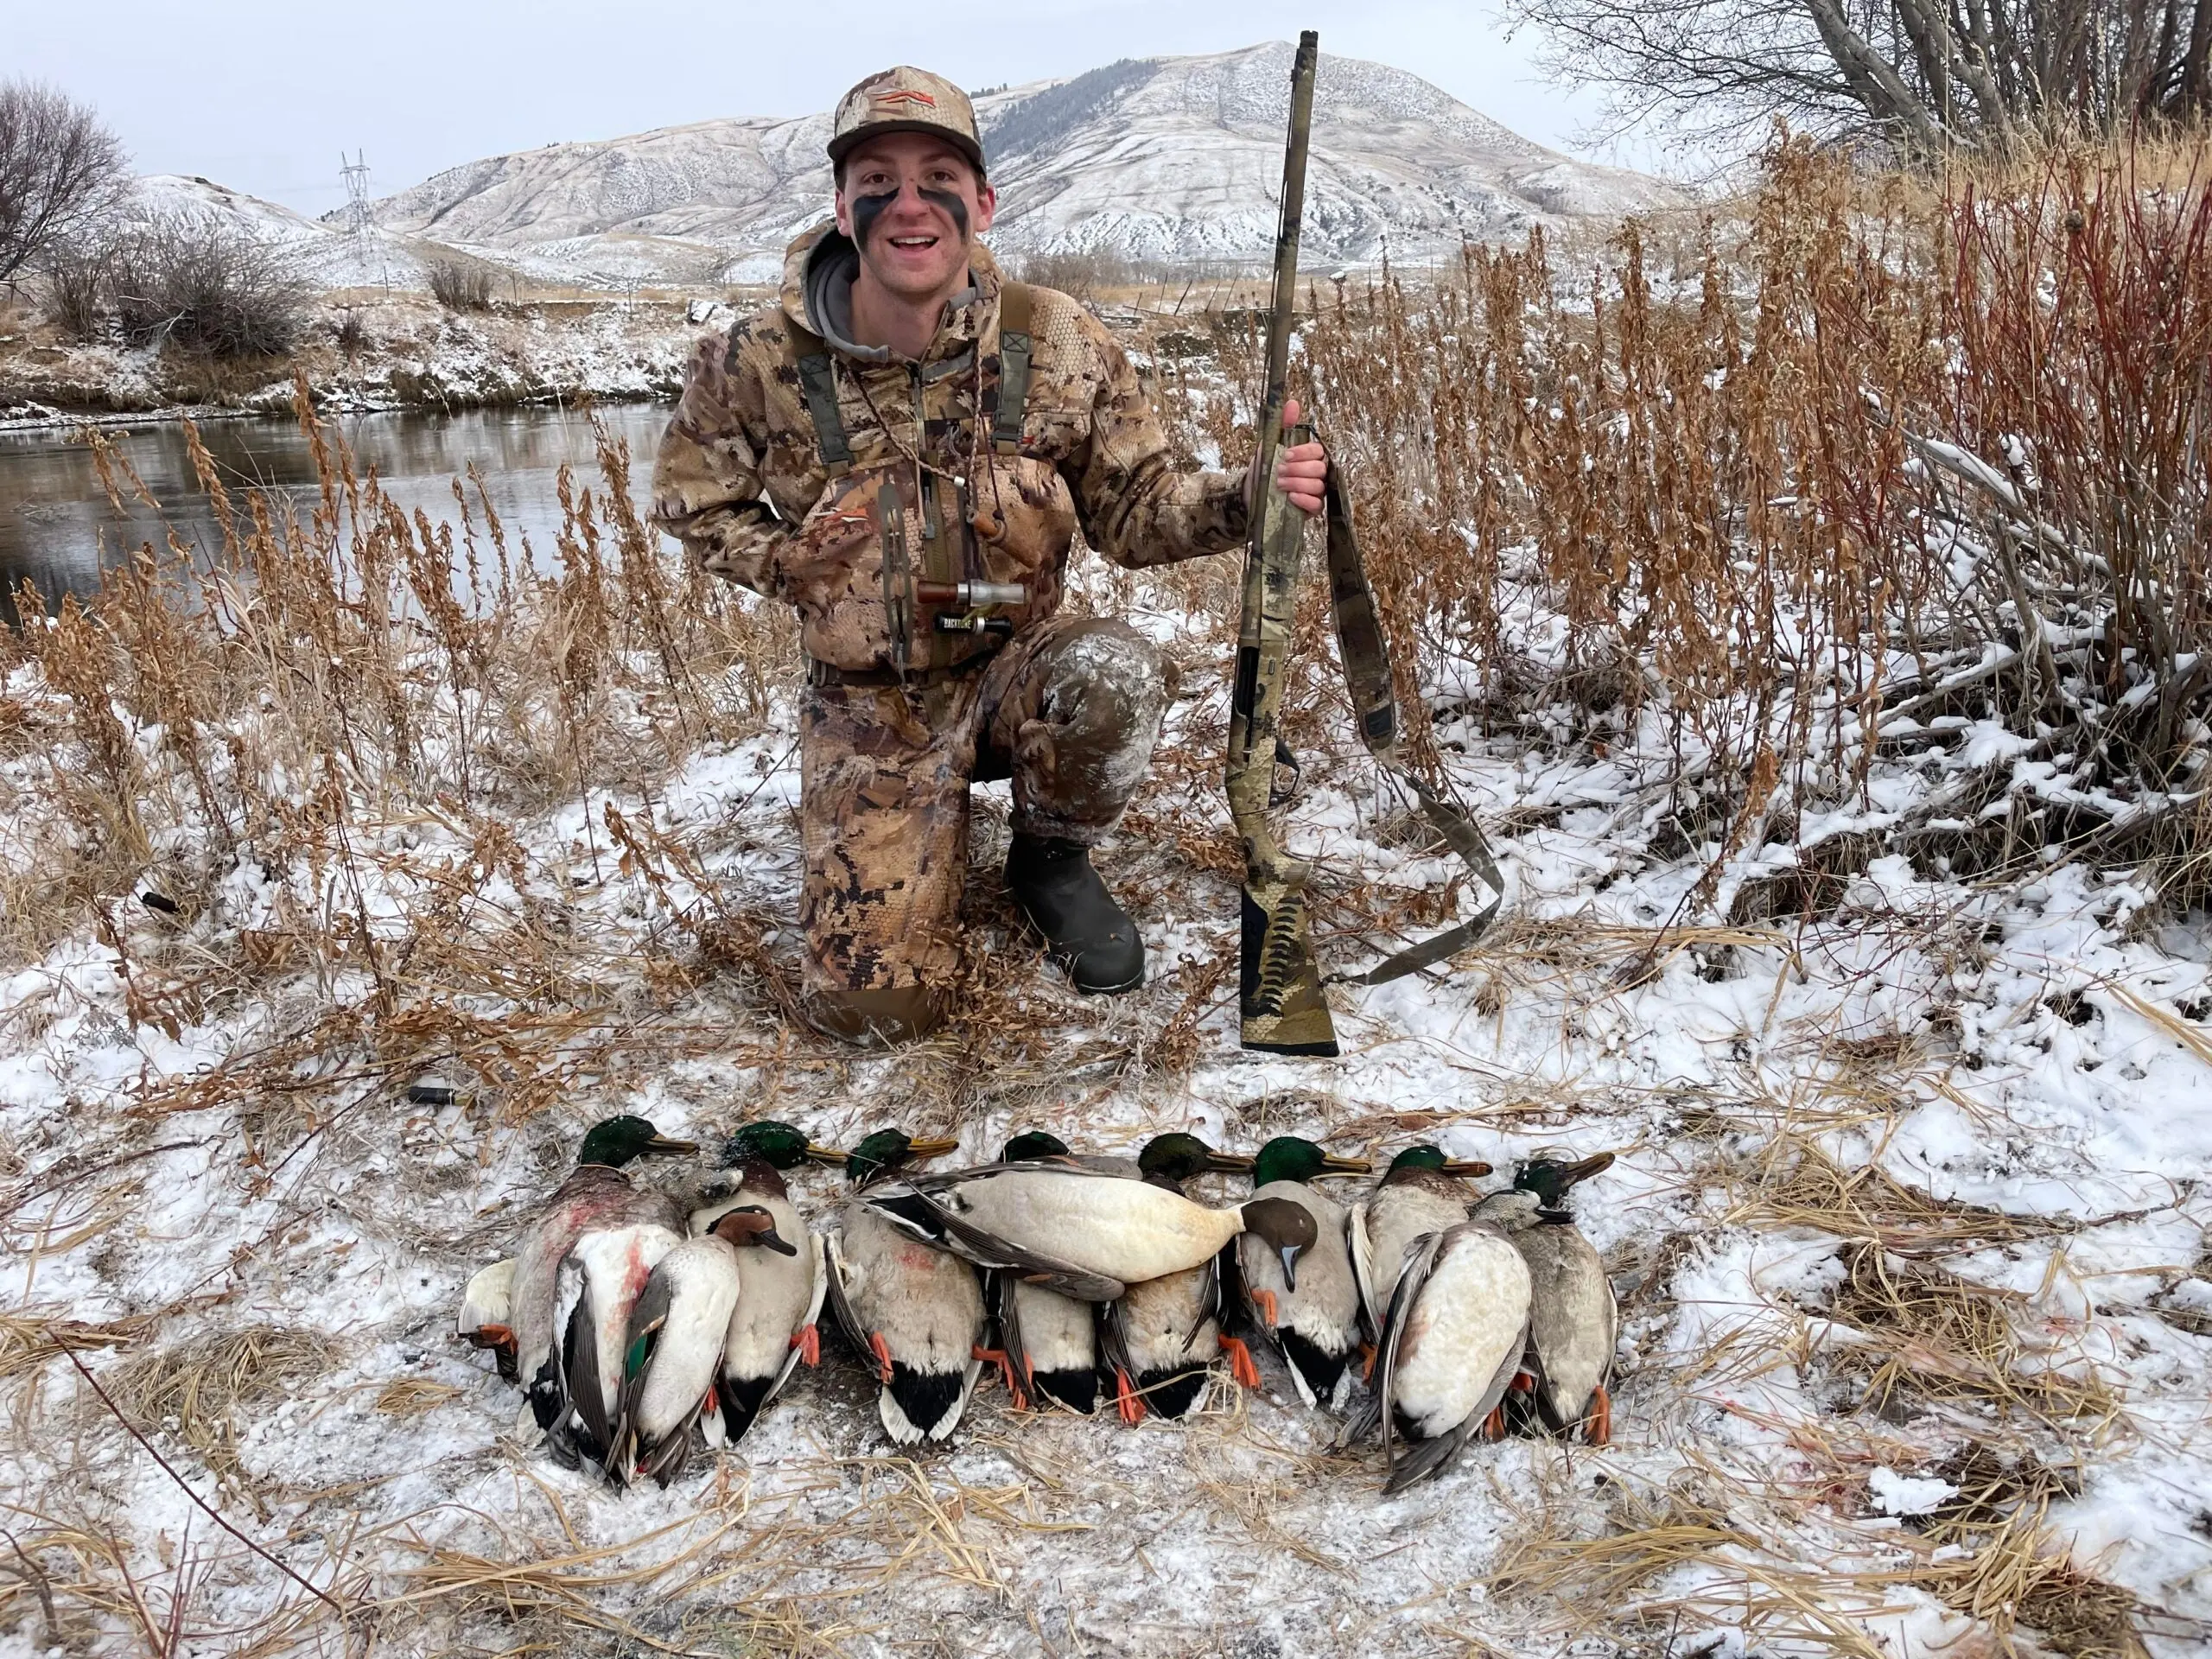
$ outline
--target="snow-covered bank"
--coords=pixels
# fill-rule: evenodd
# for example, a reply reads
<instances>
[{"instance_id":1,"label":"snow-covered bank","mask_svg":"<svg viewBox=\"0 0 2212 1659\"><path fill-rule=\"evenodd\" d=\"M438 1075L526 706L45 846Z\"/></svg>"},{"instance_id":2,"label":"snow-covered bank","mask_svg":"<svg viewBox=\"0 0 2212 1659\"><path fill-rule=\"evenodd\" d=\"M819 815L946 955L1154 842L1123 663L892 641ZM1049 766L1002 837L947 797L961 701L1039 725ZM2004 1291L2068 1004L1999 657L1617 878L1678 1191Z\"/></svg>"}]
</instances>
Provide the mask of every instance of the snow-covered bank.
<instances>
[{"instance_id":1,"label":"snow-covered bank","mask_svg":"<svg viewBox=\"0 0 2212 1659\"><path fill-rule=\"evenodd\" d=\"M319 302L302 346L290 359L217 365L178 353L110 344L71 344L31 327L0 339L0 429L65 425L118 416L137 419L290 412L295 374L304 375L316 405L340 410L480 408L548 402L671 400L680 391L683 366L709 307L697 301L530 302L472 314L448 312L424 297L376 291L331 296Z\"/></svg>"}]
</instances>

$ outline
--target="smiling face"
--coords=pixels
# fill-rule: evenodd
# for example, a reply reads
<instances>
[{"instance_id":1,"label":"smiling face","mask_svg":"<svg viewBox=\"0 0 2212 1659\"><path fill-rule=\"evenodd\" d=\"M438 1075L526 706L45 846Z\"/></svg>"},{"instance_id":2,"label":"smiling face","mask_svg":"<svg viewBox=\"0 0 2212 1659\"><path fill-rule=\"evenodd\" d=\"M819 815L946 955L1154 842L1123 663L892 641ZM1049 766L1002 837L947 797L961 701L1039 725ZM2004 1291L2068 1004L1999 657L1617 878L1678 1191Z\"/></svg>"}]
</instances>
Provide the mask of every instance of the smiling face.
<instances>
[{"instance_id":1,"label":"smiling face","mask_svg":"<svg viewBox=\"0 0 2212 1659\"><path fill-rule=\"evenodd\" d=\"M858 248L868 275L893 297L913 305L941 299L954 292L965 278L973 237L990 228L996 194L954 145L925 134L895 133L869 139L846 156L836 200L836 226Z\"/></svg>"}]
</instances>

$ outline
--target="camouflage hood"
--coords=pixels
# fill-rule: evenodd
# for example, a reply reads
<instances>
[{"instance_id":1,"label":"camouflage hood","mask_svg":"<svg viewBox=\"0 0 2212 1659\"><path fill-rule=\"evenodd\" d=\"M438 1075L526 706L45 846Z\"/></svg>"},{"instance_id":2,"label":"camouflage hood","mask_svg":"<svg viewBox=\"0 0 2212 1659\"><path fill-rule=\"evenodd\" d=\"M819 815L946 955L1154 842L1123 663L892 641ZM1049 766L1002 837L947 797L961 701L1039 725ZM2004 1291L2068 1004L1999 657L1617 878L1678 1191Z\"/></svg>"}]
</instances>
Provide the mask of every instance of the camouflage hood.
<instances>
[{"instance_id":1,"label":"camouflage hood","mask_svg":"<svg viewBox=\"0 0 2212 1659\"><path fill-rule=\"evenodd\" d=\"M859 267L858 251L832 220L809 230L787 248L780 299L784 314L845 356L864 362L889 362L895 356L889 347L861 346L851 339L851 288ZM971 248L969 285L953 296L924 362L935 361L963 353L972 342L987 338L995 327L1001 277L988 251L979 244Z\"/></svg>"}]
</instances>

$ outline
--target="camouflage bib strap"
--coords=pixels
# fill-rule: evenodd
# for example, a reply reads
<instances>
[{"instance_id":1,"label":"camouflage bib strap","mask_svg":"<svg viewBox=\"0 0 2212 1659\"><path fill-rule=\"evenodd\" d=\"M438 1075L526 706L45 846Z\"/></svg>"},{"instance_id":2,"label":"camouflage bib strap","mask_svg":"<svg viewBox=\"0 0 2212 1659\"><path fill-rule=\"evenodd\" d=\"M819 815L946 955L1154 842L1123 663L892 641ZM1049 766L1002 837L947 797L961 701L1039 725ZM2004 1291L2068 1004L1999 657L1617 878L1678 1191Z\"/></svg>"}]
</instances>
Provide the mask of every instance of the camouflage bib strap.
<instances>
[{"instance_id":1,"label":"camouflage bib strap","mask_svg":"<svg viewBox=\"0 0 2212 1659\"><path fill-rule=\"evenodd\" d=\"M992 428L993 448L998 454L1009 455L1018 454L1030 377L1033 300L1032 290L1025 284L1008 283L1002 286L1000 297L999 327L1000 373Z\"/></svg>"},{"instance_id":2,"label":"camouflage bib strap","mask_svg":"<svg viewBox=\"0 0 2212 1659\"><path fill-rule=\"evenodd\" d=\"M1503 880L1491 850L1478 825L1464 810L1442 798L1403 760L1397 749L1398 714L1389 653L1355 532L1350 503L1336 467L1331 466L1326 482L1327 560L1340 660L1360 737L1380 768L1414 793L1424 818L1491 893L1490 899L1476 915L1452 928L1397 952L1363 973L1328 975L1328 983L1381 984L1437 963L1472 944L1492 925L1503 899Z\"/></svg>"},{"instance_id":3,"label":"camouflage bib strap","mask_svg":"<svg viewBox=\"0 0 2212 1659\"><path fill-rule=\"evenodd\" d=\"M787 353L799 378L802 394L816 430L819 458L830 476L841 476L849 471L854 458L840 409L831 356L825 341L786 318Z\"/></svg>"}]
</instances>

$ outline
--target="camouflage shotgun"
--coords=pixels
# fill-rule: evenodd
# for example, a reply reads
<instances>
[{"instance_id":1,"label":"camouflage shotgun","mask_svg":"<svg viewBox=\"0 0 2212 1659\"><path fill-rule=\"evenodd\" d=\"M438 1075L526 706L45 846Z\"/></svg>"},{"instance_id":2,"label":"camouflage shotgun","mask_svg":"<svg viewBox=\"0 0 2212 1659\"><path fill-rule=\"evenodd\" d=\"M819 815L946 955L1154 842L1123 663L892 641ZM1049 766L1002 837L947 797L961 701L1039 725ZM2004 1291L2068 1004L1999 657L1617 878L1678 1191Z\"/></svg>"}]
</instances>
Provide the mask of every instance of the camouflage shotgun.
<instances>
[{"instance_id":1,"label":"camouflage shotgun","mask_svg":"<svg viewBox=\"0 0 2212 1659\"><path fill-rule=\"evenodd\" d=\"M1244 1048L1299 1055L1334 1056L1339 1052L1306 920L1307 865L1287 856L1268 823L1276 766L1297 766L1278 728L1306 518L1272 482L1277 448L1310 441L1311 427L1281 432L1318 42L1317 32L1304 31L1296 52L1268 339L1252 543L1246 569L1230 718L1226 791L1244 852L1240 986L1241 1041ZM1325 489L1331 597L1341 665L1361 739L1381 771L1414 796L1423 818L1489 892L1487 902L1468 920L1395 953L1363 973L1329 975L1327 982L1376 985L1440 963L1475 942L1494 919L1503 899L1503 879L1478 826L1407 765L1397 751L1398 714L1388 651L1360 552L1340 467L1332 457Z\"/></svg>"},{"instance_id":2,"label":"camouflage shotgun","mask_svg":"<svg viewBox=\"0 0 2212 1659\"><path fill-rule=\"evenodd\" d=\"M1301 32L1294 60L1254 494L1253 538L1245 573L1230 731L1225 790L1244 853L1240 992L1243 1046L1281 1052L1332 1056L1338 1052L1306 921L1306 866L1287 855L1266 821L1281 743L1277 726L1293 622L1305 517L1272 482L1284 410L1319 35ZM1288 436L1293 446L1306 437L1304 429Z\"/></svg>"}]
</instances>

